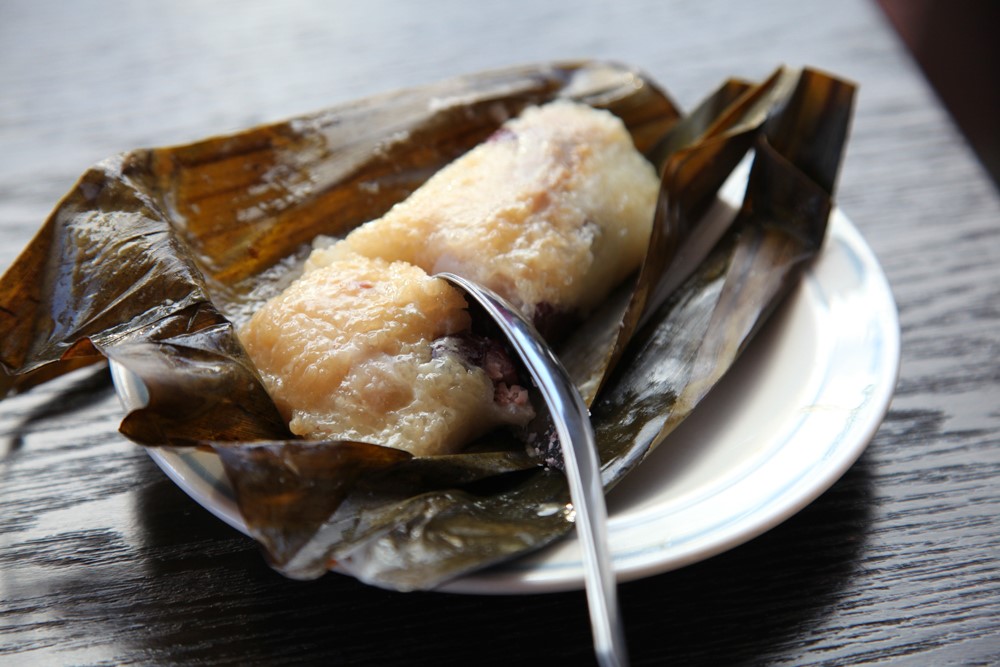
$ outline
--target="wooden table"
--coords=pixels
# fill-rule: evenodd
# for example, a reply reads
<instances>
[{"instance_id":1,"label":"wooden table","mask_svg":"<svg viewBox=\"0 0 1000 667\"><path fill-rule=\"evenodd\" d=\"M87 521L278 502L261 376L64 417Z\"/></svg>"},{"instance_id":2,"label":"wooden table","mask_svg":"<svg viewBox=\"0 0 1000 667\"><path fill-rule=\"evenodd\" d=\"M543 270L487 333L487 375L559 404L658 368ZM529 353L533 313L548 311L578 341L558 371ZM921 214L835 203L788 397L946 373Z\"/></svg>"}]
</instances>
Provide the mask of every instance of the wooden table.
<instances>
[{"instance_id":1,"label":"wooden table","mask_svg":"<svg viewBox=\"0 0 1000 667\"><path fill-rule=\"evenodd\" d=\"M855 80L861 89L853 135L840 184L839 203L880 257L898 301L903 343L901 374L891 410L867 450L841 480L797 516L744 546L683 569L620 586L633 664L980 665L1000 663L1000 262L1000 210L997 193L875 7L862 0L843 0L833 5L795 0L678 2L581 0L571 3L385 2L45 3L9 0L0 5L0 266L7 267L76 176L100 158L138 146L177 143L310 111L355 97L487 68L571 57L611 58L640 66L688 107L730 74L759 79L781 62L816 65ZM508 597L385 592L335 574L313 582L288 581L266 567L254 543L210 515L170 482L142 450L116 433L122 412L105 371L86 372L0 403L0 664L279 664L305 662L352 665L591 664L591 645L583 592Z\"/></svg>"}]
</instances>

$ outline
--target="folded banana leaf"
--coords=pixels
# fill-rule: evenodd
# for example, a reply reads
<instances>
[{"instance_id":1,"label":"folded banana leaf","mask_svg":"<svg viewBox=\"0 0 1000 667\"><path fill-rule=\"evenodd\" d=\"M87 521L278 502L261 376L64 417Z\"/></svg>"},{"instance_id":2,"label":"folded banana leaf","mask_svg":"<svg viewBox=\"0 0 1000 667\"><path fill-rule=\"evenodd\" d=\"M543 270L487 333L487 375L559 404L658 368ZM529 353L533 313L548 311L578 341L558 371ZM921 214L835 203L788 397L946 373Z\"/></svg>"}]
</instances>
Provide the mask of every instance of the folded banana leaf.
<instances>
[{"instance_id":1,"label":"folded banana leaf","mask_svg":"<svg viewBox=\"0 0 1000 667\"><path fill-rule=\"evenodd\" d=\"M781 69L758 86L730 79L674 126L652 150L648 156L661 172L662 186L647 253L635 284L620 290L605 304L604 311L584 324L573 338L560 347L560 355L588 404L592 403L603 382L620 359L628 342L643 318L692 271L727 227L716 225L709 229L703 222L719 188L746 154L765 119L769 105L787 95L787 85L796 80L796 74Z\"/></svg>"},{"instance_id":2,"label":"folded banana leaf","mask_svg":"<svg viewBox=\"0 0 1000 667\"><path fill-rule=\"evenodd\" d=\"M609 110L623 119L637 146L661 170L663 184L649 251L639 276L589 322L591 333L567 344L565 359L592 405L606 485L613 485L668 434L718 381L821 246L851 112L854 86L818 72L781 70L759 85L728 81L692 114L682 117L661 88L633 69L608 63L586 62L520 68L481 74L372 98L292 120L180 147L139 150L104 161L84 174L0 282L0 359L6 391L21 391L67 370L108 357L135 374L148 389L149 401L122 421L121 432L145 446L209 447L220 455L246 523L275 568L292 577L311 578L336 567L374 584L403 590L423 589L547 544L573 528L565 477L498 433L463 454L423 458L365 443L293 440L235 335L235 329L264 299L280 290L307 243L318 235L338 236L381 214L419 186L429 175L491 134L502 121L529 105L564 96ZM702 223L720 185L750 148L754 155L744 204L725 229L706 229Z\"/></svg>"}]
</instances>

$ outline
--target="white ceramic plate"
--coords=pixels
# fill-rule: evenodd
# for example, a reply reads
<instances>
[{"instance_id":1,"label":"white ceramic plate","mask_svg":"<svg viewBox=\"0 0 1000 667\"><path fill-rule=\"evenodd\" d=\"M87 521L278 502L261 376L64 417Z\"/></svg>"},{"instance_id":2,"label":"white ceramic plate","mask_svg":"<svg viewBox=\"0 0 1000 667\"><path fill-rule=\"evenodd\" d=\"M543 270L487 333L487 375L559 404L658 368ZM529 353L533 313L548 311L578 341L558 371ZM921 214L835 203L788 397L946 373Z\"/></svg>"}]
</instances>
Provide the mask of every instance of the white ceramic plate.
<instances>
[{"instance_id":1,"label":"white ceramic plate","mask_svg":"<svg viewBox=\"0 0 1000 667\"><path fill-rule=\"evenodd\" d=\"M631 580L682 567L744 543L793 515L831 486L861 454L884 417L895 385L899 360L899 332L896 308L887 281L874 255L850 221L838 210L831 217L825 246L816 263L726 377L678 429L608 495L610 545L619 581ZM573 536L530 556L450 582L442 590L465 593L513 594L583 588L583 573L578 543ZM223 471L214 454L149 449L154 461L192 498L234 528L246 532ZM126 407L144 404L144 387L119 366L111 364L116 386Z\"/></svg>"}]
</instances>

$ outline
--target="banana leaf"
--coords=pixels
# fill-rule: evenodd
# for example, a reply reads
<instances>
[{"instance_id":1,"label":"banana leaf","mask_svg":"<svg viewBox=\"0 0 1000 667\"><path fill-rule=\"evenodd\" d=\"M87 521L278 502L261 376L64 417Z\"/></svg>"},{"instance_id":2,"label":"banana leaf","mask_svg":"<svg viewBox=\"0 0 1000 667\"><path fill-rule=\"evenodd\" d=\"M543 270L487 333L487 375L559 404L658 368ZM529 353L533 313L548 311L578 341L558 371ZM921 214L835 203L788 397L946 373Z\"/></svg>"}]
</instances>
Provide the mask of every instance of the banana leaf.
<instances>
[{"instance_id":1,"label":"banana leaf","mask_svg":"<svg viewBox=\"0 0 1000 667\"><path fill-rule=\"evenodd\" d=\"M637 146L661 171L663 182L649 253L638 276L594 320L601 335L566 356L592 404L606 486L613 485L668 434L722 376L820 247L850 118L854 86L819 72L780 70L759 86L729 81L694 112L683 118L665 93L641 73L618 64L583 62L508 69L371 98L300 118L180 147L138 150L104 161L85 173L0 281L0 359L6 391L19 391L80 365L109 357L136 375L148 389L148 403L124 417L121 432L144 446L202 447L219 454L246 523L274 567L291 577L314 578L335 567L376 585L403 590L432 588L446 580L541 547L571 531L573 515L564 476L500 434L456 456L421 457L367 443L295 441L287 430L235 335L235 326L287 281L305 244L318 235L338 236L386 211L444 165L490 135L502 121L529 105L564 96L609 110L623 119ZM703 232L701 223L721 184L750 148L754 155L745 201L726 228ZM697 257L675 270L683 254Z\"/></svg>"}]
</instances>

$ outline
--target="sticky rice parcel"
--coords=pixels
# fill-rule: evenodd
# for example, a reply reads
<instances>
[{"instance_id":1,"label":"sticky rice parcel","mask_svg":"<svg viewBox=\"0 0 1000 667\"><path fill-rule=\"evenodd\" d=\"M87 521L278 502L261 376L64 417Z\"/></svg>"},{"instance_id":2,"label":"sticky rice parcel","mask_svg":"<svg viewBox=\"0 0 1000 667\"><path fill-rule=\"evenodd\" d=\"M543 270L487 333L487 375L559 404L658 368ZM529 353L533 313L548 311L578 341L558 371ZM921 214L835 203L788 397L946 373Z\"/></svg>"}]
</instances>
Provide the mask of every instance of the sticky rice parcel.
<instances>
[{"instance_id":1,"label":"sticky rice parcel","mask_svg":"<svg viewBox=\"0 0 1000 667\"><path fill-rule=\"evenodd\" d=\"M241 330L241 339L293 433L309 439L359 440L405 449L420 456L455 452L480 435L500 425L523 426L535 413L501 344L472 335L464 298L455 288L431 275L442 270L457 273L492 287L538 324L583 317L640 264L648 240L659 186L653 167L637 152L623 123L610 113L562 100L526 111L502 126L490 139L447 166L383 216L357 228L344 239L310 254L303 276L263 306Z\"/></svg>"}]
</instances>

